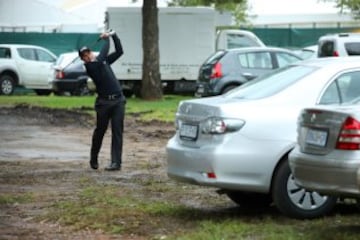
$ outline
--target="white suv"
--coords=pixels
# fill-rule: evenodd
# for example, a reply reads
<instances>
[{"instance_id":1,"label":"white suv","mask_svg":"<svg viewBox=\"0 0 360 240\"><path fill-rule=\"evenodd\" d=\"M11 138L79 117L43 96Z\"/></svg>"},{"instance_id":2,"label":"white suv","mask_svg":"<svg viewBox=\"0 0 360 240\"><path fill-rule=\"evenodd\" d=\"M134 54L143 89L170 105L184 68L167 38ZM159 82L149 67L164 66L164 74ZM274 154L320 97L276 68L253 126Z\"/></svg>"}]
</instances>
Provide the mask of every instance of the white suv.
<instances>
[{"instance_id":1,"label":"white suv","mask_svg":"<svg viewBox=\"0 0 360 240\"><path fill-rule=\"evenodd\" d=\"M345 56L356 56L360 55L360 33L342 33L336 34L326 35L319 38L318 45L318 57L322 57Z\"/></svg>"},{"instance_id":2,"label":"white suv","mask_svg":"<svg viewBox=\"0 0 360 240\"><path fill-rule=\"evenodd\" d=\"M47 95L51 93L53 89L52 83L53 71L52 67L57 58L55 54L42 47L33 45L15 44L0 44L0 95L11 95L13 92L16 86L22 86L35 91L39 95Z\"/></svg>"}]
</instances>

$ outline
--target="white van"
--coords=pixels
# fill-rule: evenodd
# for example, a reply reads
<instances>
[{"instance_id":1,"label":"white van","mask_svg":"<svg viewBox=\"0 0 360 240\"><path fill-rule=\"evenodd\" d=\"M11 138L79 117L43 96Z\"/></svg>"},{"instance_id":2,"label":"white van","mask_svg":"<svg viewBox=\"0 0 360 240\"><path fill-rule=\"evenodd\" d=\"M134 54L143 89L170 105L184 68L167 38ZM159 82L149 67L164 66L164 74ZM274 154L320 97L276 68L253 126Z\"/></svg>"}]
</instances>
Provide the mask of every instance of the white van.
<instances>
[{"instance_id":1,"label":"white van","mask_svg":"<svg viewBox=\"0 0 360 240\"><path fill-rule=\"evenodd\" d=\"M351 56L360 56L360 33L341 33L337 34L326 35L319 38L318 45L318 57L322 57Z\"/></svg>"}]
</instances>

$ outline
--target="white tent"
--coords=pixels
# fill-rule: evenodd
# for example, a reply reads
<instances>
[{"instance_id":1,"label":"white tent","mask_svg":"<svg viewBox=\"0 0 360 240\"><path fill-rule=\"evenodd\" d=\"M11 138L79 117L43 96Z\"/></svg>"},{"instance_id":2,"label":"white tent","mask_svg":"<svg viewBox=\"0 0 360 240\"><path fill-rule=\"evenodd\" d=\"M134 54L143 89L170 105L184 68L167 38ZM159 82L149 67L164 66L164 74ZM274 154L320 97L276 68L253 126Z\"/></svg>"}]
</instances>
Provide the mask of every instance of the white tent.
<instances>
[{"instance_id":1,"label":"white tent","mask_svg":"<svg viewBox=\"0 0 360 240\"><path fill-rule=\"evenodd\" d=\"M92 22L85 18L69 13L55 6L47 4L42 1L36 0L0 0L0 31L23 32L97 32L101 31L95 18Z\"/></svg>"}]
</instances>

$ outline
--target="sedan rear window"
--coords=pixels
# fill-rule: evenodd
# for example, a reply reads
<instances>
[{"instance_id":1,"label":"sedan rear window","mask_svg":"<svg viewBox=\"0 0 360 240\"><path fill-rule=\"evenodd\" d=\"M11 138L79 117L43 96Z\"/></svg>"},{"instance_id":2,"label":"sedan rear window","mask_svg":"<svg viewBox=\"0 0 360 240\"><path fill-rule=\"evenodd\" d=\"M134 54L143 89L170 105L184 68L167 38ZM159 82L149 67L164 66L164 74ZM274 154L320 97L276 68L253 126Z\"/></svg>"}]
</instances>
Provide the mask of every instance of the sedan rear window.
<instances>
[{"instance_id":1,"label":"sedan rear window","mask_svg":"<svg viewBox=\"0 0 360 240\"><path fill-rule=\"evenodd\" d=\"M214 64L220 60L226 53L226 51L218 51L216 52L207 59L204 64Z\"/></svg>"},{"instance_id":2,"label":"sedan rear window","mask_svg":"<svg viewBox=\"0 0 360 240\"><path fill-rule=\"evenodd\" d=\"M329 57L334 56L334 42L330 41L327 41L320 43L319 51L318 52L318 56L321 57Z\"/></svg>"},{"instance_id":3,"label":"sedan rear window","mask_svg":"<svg viewBox=\"0 0 360 240\"><path fill-rule=\"evenodd\" d=\"M0 48L0 58L11 58L11 53L9 48Z\"/></svg>"},{"instance_id":4,"label":"sedan rear window","mask_svg":"<svg viewBox=\"0 0 360 240\"><path fill-rule=\"evenodd\" d=\"M350 43L345 43L345 48L349 56L353 56L360 55L360 42L348 42Z\"/></svg>"},{"instance_id":5,"label":"sedan rear window","mask_svg":"<svg viewBox=\"0 0 360 240\"><path fill-rule=\"evenodd\" d=\"M240 87L233 90L223 96L231 98L252 99L259 99L271 96L280 92L304 77L315 71L315 67L296 65L292 65L274 71L270 73L249 82L245 84Z\"/></svg>"}]
</instances>

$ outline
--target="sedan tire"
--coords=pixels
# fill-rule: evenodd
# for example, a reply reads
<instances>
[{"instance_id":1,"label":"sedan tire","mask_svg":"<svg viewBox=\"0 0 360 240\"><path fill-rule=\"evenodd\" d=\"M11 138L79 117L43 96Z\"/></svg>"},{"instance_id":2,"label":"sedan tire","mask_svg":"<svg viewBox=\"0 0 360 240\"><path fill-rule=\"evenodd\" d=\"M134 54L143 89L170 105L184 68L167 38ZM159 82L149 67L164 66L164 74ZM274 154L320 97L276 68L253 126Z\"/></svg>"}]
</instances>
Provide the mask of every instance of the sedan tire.
<instances>
[{"instance_id":1,"label":"sedan tire","mask_svg":"<svg viewBox=\"0 0 360 240\"><path fill-rule=\"evenodd\" d=\"M5 74L0 77L0 95L12 95L13 91L14 93L15 85L15 81L13 77L9 75Z\"/></svg>"},{"instance_id":2,"label":"sedan tire","mask_svg":"<svg viewBox=\"0 0 360 240\"><path fill-rule=\"evenodd\" d=\"M337 199L336 197L325 196L313 191L308 191L302 188L295 184L294 178L290 170L289 165L287 157L280 165L277 170L274 177L272 194L274 202L277 208L284 214L290 217L301 219L310 219L320 217L329 213L334 207L336 205Z\"/></svg>"},{"instance_id":3,"label":"sedan tire","mask_svg":"<svg viewBox=\"0 0 360 240\"><path fill-rule=\"evenodd\" d=\"M47 96L51 94L52 92L51 90L41 89L34 89L35 93L40 96Z\"/></svg>"}]
</instances>

